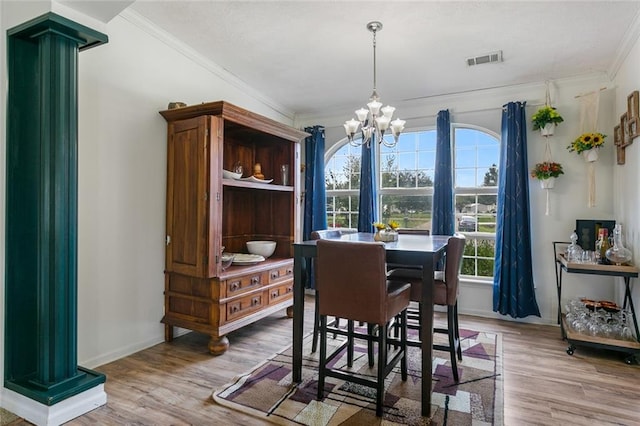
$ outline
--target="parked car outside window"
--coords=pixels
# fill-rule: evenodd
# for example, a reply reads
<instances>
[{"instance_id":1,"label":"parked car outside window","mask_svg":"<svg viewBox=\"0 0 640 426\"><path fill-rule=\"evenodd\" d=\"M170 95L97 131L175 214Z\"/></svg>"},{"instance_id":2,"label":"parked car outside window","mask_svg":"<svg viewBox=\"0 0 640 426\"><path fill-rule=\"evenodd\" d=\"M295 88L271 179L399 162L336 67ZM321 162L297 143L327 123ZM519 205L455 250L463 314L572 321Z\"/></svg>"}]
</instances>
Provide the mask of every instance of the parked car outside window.
<instances>
[{"instance_id":1,"label":"parked car outside window","mask_svg":"<svg viewBox=\"0 0 640 426\"><path fill-rule=\"evenodd\" d=\"M458 228L459 231L467 232L471 232L476 231L476 226L477 222L475 217L471 216L461 216L459 221Z\"/></svg>"}]
</instances>

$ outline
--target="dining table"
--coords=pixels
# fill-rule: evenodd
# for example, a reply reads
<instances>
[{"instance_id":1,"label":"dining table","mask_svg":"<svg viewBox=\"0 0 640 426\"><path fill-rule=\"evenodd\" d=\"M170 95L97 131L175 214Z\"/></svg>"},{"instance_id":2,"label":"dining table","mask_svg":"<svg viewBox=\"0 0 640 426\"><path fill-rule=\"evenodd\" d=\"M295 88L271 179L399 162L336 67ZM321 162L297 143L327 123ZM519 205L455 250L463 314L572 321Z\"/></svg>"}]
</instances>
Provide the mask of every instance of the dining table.
<instances>
[{"instance_id":1,"label":"dining table","mask_svg":"<svg viewBox=\"0 0 640 426\"><path fill-rule=\"evenodd\" d=\"M422 296L421 301L422 309L420 334L422 357L421 369L422 415L427 417L431 415L433 319L433 295L434 271L439 261L444 257L449 236L439 235L428 235L406 234L400 233L396 241L384 243L387 263L417 266L422 268ZM305 285L305 273L308 260L317 256L317 239L293 243L294 255L293 340L292 379L294 383L300 383L302 379L304 309ZM374 234L359 232L350 234L345 234L332 239L337 240L361 242L374 242Z\"/></svg>"}]
</instances>

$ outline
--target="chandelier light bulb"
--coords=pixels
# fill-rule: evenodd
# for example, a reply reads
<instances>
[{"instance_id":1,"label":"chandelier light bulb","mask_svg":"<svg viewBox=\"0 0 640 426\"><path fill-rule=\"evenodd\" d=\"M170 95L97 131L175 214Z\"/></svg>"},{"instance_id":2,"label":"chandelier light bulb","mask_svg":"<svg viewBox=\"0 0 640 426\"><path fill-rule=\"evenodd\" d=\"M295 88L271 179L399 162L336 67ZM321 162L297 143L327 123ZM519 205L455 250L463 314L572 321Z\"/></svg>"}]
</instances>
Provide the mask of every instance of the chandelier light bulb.
<instances>
[{"instance_id":1,"label":"chandelier light bulb","mask_svg":"<svg viewBox=\"0 0 640 426\"><path fill-rule=\"evenodd\" d=\"M362 108L355 111L357 120L353 119L349 120L344 123L344 127L349 141L352 145L357 146L364 144L369 145L374 135L378 142L388 147L392 147L397 144L399 136L404 129L405 121L398 119L392 120L393 113L395 112L395 108L388 105L384 107L380 101L377 93L376 82L376 33L382 29L382 23L375 21L367 23L367 29L373 33L373 91L366 109ZM393 137L393 141L385 141L384 134L391 126L391 130ZM359 127L363 137L357 141L354 136L358 130Z\"/></svg>"}]
</instances>

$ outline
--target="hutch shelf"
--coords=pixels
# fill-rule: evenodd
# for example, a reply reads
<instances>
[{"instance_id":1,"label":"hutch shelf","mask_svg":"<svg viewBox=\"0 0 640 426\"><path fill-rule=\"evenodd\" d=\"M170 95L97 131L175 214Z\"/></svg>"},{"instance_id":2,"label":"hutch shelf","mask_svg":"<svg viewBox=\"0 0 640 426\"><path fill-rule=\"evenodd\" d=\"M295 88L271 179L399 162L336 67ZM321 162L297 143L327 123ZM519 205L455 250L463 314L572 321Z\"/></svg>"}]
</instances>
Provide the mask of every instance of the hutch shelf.
<instances>
[{"instance_id":1,"label":"hutch shelf","mask_svg":"<svg viewBox=\"0 0 640 426\"><path fill-rule=\"evenodd\" d=\"M168 124L167 145L167 174L165 300L165 341L172 341L175 326L211 335L209 350L214 356L224 353L229 348L228 333L285 308L291 317L293 274L293 243L299 240L300 206L300 142L308 134L223 101L208 103L160 111ZM246 242L251 240L272 240L277 242L275 253L263 262L246 266L233 265L223 271L220 259L222 252L246 253ZM270 184L223 178L222 170L233 170L238 163L243 167L245 177L250 176L255 164L260 162L265 179L274 179ZM289 175L285 186L280 173L281 165L288 165Z\"/></svg>"}]
</instances>

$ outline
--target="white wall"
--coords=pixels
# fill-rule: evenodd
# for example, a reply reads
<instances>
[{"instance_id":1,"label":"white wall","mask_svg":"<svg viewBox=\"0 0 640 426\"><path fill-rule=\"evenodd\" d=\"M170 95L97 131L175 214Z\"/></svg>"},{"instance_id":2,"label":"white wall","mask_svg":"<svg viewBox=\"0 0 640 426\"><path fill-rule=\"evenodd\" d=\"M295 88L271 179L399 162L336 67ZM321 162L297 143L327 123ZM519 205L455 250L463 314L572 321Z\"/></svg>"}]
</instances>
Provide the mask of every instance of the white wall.
<instances>
[{"instance_id":1,"label":"white wall","mask_svg":"<svg viewBox=\"0 0 640 426\"><path fill-rule=\"evenodd\" d=\"M616 216L623 225L624 246L631 249L634 256L633 263L640 267L640 192L637 186L640 181L640 138L635 138L634 142L625 149L626 159L625 165L614 165L614 209ZM616 122L627 109L627 96L633 92L640 89L640 40L637 33L631 37L630 50L614 79L617 88L614 110L614 118ZM636 282L633 286L633 301L636 309L640 310L640 285ZM620 292L623 284L619 284Z\"/></svg>"}]
</instances>

